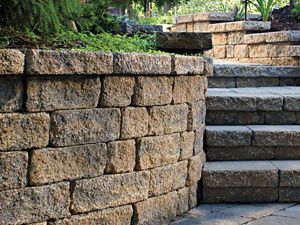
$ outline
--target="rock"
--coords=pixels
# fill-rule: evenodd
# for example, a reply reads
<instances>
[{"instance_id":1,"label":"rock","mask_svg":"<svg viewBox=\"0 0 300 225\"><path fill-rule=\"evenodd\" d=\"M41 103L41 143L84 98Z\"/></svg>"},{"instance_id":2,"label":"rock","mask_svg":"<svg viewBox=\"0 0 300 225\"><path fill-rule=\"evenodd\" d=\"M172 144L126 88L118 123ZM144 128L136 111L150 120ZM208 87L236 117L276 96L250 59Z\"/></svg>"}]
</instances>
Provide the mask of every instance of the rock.
<instances>
[{"instance_id":1,"label":"rock","mask_svg":"<svg viewBox=\"0 0 300 225\"><path fill-rule=\"evenodd\" d=\"M38 185L66 180L73 180L83 178L89 178L102 175L104 171L106 164L107 157L106 156L106 144L92 144L90 145L85 145L72 147L60 148L55 149L53 148L36 150L32 151L29 178L30 176L30 185Z\"/></svg>"},{"instance_id":2,"label":"rock","mask_svg":"<svg viewBox=\"0 0 300 225\"><path fill-rule=\"evenodd\" d=\"M180 156L179 160L182 160L187 159L193 156L194 146L195 134L192 130L192 132L185 132L181 133L181 141Z\"/></svg>"},{"instance_id":3,"label":"rock","mask_svg":"<svg viewBox=\"0 0 300 225\"><path fill-rule=\"evenodd\" d=\"M206 157L204 151L202 151L197 155L189 159L188 172L187 186L192 186L198 183L200 180L202 176L202 169L204 164L206 160Z\"/></svg>"},{"instance_id":4,"label":"rock","mask_svg":"<svg viewBox=\"0 0 300 225\"><path fill-rule=\"evenodd\" d=\"M91 75L94 74L111 74L113 71L113 57L111 53L97 53L77 51L70 51L34 50L29 50L26 54L26 73L29 74L43 75L54 74L62 75L87 74Z\"/></svg>"},{"instance_id":5,"label":"rock","mask_svg":"<svg viewBox=\"0 0 300 225\"><path fill-rule=\"evenodd\" d=\"M0 49L0 75L12 75L23 74L24 72L25 56L21 51L13 49Z\"/></svg>"},{"instance_id":6,"label":"rock","mask_svg":"<svg viewBox=\"0 0 300 225\"><path fill-rule=\"evenodd\" d=\"M144 200L148 198L148 191L150 174L147 170L142 172L135 172L119 175L108 175L86 180L79 180L75 182L74 192L72 198L72 203L71 208L74 213L86 212L91 211L112 207L129 204Z\"/></svg>"},{"instance_id":7,"label":"rock","mask_svg":"<svg viewBox=\"0 0 300 225\"><path fill-rule=\"evenodd\" d=\"M15 113L10 114L0 114L0 151L15 150L21 150L35 148L42 148L48 145L49 139L50 120L49 115L45 113L27 114Z\"/></svg>"},{"instance_id":8,"label":"rock","mask_svg":"<svg viewBox=\"0 0 300 225\"><path fill-rule=\"evenodd\" d=\"M183 215L185 213L189 210L189 188L187 187L180 189L177 192L178 197L177 212L177 216Z\"/></svg>"},{"instance_id":9,"label":"rock","mask_svg":"<svg viewBox=\"0 0 300 225\"><path fill-rule=\"evenodd\" d=\"M100 109L74 110L57 111L51 115L52 124L51 133L50 131L51 138L51 142L53 146L68 146L73 145L94 143L112 141L118 139L120 135L121 114L119 109L108 109L102 108Z\"/></svg>"},{"instance_id":10,"label":"rock","mask_svg":"<svg viewBox=\"0 0 300 225\"><path fill-rule=\"evenodd\" d=\"M201 57L197 56L188 56L176 55L174 58L174 63L175 68L173 72L177 75L202 75L206 73L206 66L207 60Z\"/></svg>"},{"instance_id":11,"label":"rock","mask_svg":"<svg viewBox=\"0 0 300 225\"><path fill-rule=\"evenodd\" d=\"M142 170L150 168L154 168L160 166L166 165L177 162L179 158L180 154L180 134L173 134L171 135L160 136L152 137L146 137L138 139L137 144L137 169Z\"/></svg>"},{"instance_id":12,"label":"rock","mask_svg":"<svg viewBox=\"0 0 300 225\"><path fill-rule=\"evenodd\" d=\"M107 149L108 157L107 162L106 173L122 173L129 172L133 171L135 166L136 160L136 154L135 141L133 140L128 140L124 141L119 141L111 142L107 144Z\"/></svg>"},{"instance_id":13,"label":"rock","mask_svg":"<svg viewBox=\"0 0 300 225\"><path fill-rule=\"evenodd\" d=\"M203 124L199 129L195 130L195 134L194 151L194 155L198 155L200 153L204 151L203 148L204 136L205 128L205 124Z\"/></svg>"},{"instance_id":14,"label":"rock","mask_svg":"<svg viewBox=\"0 0 300 225\"><path fill-rule=\"evenodd\" d=\"M20 77L12 77L8 76L10 77L0 77L0 112L11 112L18 111L22 110L23 100L23 87L22 78ZM0 60L0 69L1 67L1 58ZM0 59L1 57L1 52L0 54ZM0 70L0 75L1 73L1 68Z\"/></svg>"},{"instance_id":15,"label":"rock","mask_svg":"<svg viewBox=\"0 0 300 225\"><path fill-rule=\"evenodd\" d=\"M27 96L26 107L28 111L52 111L62 109L90 108L97 107L100 96L101 88L101 83L99 78L84 77L68 78L60 77L62 78L54 78L36 77L34 78L29 78L27 86Z\"/></svg>"},{"instance_id":16,"label":"rock","mask_svg":"<svg viewBox=\"0 0 300 225\"><path fill-rule=\"evenodd\" d=\"M228 35L228 44L231 45L243 44L244 42L245 32L241 31L236 31L238 32L229 32Z\"/></svg>"},{"instance_id":17,"label":"rock","mask_svg":"<svg viewBox=\"0 0 300 225\"><path fill-rule=\"evenodd\" d=\"M30 187L19 189L8 190L0 192L0 224L24 224L61 218L63 217L67 217L70 215L69 208L70 201L69 182L55 184L37 187Z\"/></svg>"},{"instance_id":18,"label":"rock","mask_svg":"<svg viewBox=\"0 0 300 225\"><path fill-rule=\"evenodd\" d=\"M139 24L133 20L127 20L129 19L121 20L123 19L118 19L119 21L118 20L121 29L121 33L131 36L132 35L141 33L152 34L153 34L164 31L163 30L163 26L159 25L145 25Z\"/></svg>"},{"instance_id":19,"label":"rock","mask_svg":"<svg viewBox=\"0 0 300 225\"><path fill-rule=\"evenodd\" d=\"M226 33L214 33L216 34L212 34L212 42L213 46L218 45L227 45L228 43L228 34Z\"/></svg>"},{"instance_id":20,"label":"rock","mask_svg":"<svg viewBox=\"0 0 300 225\"><path fill-rule=\"evenodd\" d=\"M199 128L205 123L206 113L206 109L205 102L203 101L197 101L199 102L194 102L190 104L189 105L188 124L188 130L193 131L191 130L195 130Z\"/></svg>"}]
</instances>

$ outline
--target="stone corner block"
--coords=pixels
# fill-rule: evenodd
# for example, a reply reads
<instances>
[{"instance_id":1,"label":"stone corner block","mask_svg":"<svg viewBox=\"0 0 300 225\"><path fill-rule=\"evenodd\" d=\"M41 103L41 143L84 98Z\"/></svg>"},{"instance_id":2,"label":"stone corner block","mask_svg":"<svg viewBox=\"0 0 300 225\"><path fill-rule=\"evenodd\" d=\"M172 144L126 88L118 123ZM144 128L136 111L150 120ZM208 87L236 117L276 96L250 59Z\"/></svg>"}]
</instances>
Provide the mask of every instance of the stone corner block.
<instances>
[{"instance_id":1,"label":"stone corner block","mask_svg":"<svg viewBox=\"0 0 300 225\"><path fill-rule=\"evenodd\" d=\"M201 75L205 74L205 59L201 58L203 57L193 56L183 56L178 55L174 56L174 70L173 72L178 75Z\"/></svg>"},{"instance_id":2,"label":"stone corner block","mask_svg":"<svg viewBox=\"0 0 300 225\"><path fill-rule=\"evenodd\" d=\"M20 50L10 49L0 49L0 75L16 75L23 74L24 72L25 56Z\"/></svg>"}]
</instances>

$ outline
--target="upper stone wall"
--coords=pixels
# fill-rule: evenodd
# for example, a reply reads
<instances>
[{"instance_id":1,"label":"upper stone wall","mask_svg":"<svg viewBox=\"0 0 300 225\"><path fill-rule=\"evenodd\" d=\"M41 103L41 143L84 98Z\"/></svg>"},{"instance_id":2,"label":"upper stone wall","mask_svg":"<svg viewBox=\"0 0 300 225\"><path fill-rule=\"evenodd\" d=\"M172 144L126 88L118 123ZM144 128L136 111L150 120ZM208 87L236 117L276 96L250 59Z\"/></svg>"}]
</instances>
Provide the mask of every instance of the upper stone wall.
<instances>
[{"instance_id":1,"label":"upper stone wall","mask_svg":"<svg viewBox=\"0 0 300 225\"><path fill-rule=\"evenodd\" d=\"M25 54L17 50L0 50L1 73L0 78L0 163L1 167L0 180L0 224L33 224L37 223L54 225L97 224L116 225L167 224L175 217L196 206L197 202L198 185L205 156L203 149L203 139L205 115L205 94L207 87L207 75L212 74L212 64L210 60L198 57L140 54L126 53L93 53L69 51L51 51L29 50Z\"/></svg>"}]
</instances>

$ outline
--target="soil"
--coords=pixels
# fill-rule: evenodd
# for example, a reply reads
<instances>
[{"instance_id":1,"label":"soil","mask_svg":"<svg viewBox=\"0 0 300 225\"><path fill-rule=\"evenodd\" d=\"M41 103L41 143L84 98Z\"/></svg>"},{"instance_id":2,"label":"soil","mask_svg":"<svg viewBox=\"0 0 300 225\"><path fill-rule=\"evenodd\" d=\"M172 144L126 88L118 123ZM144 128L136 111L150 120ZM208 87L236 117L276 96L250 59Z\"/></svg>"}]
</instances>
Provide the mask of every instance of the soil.
<instances>
[{"instance_id":1,"label":"soil","mask_svg":"<svg viewBox=\"0 0 300 225\"><path fill-rule=\"evenodd\" d=\"M300 25L299 21L295 20L291 15L292 7L288 6L278 9L276 9L272 12L271 17L271 30L273 31L292 30L300 30Z\"/></svg>"}]
</instances>

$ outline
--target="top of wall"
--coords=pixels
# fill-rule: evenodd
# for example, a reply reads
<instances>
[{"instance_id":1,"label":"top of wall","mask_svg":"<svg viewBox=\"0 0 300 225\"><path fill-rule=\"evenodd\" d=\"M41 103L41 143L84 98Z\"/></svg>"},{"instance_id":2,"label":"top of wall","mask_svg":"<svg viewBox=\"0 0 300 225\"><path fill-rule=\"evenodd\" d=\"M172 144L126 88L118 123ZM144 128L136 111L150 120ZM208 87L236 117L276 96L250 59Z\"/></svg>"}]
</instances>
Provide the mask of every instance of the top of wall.
<instances>
[{"instance_id":1,"label":"top of wall","mask_svg":"<svg viewBox=\"0 0 300 225\"><path fill-rule=\"evenodd\" d=\"M234 20L234 18L230 15L232 14L221 12L204 12L202 13L197 13L193 14L185 15L174 17L173 23L176 24L184 23L197 22L229 22Z\"/></svg>"},{"instance_id":2,"label":"top of wall","mask_svg":"<svg viewBox=\"0 0 300 225\"><path fill-rule=\"evenodd\" d=\"M212 70L212 63L210 59L196 56L183 56L179 55L173 56L161 54L161 55L137 53L112 53L92 52L74 51L68 50L64 51L54 50L27 50L25 53L19 50L9 49L0 49L0 75L19 75L23 74L32 75L66 75L87 74L91 75L118 74L125 75L127 74L134 75L199 75L210 74Z\"/></svg>"},{"instance_id":3,"label":"top of wall","mask_svg":"<svg viewBox=\"0 0 300 225\"><path fill-rule=\"evenodd\" d=\"M236 21L238 22L219 23L215 24L211 24L209 27L209 32L214 33L234 32L237 31L267 31L271 29L271 24L270 22L258 21Z\"/></svg>"}]
</instances>

